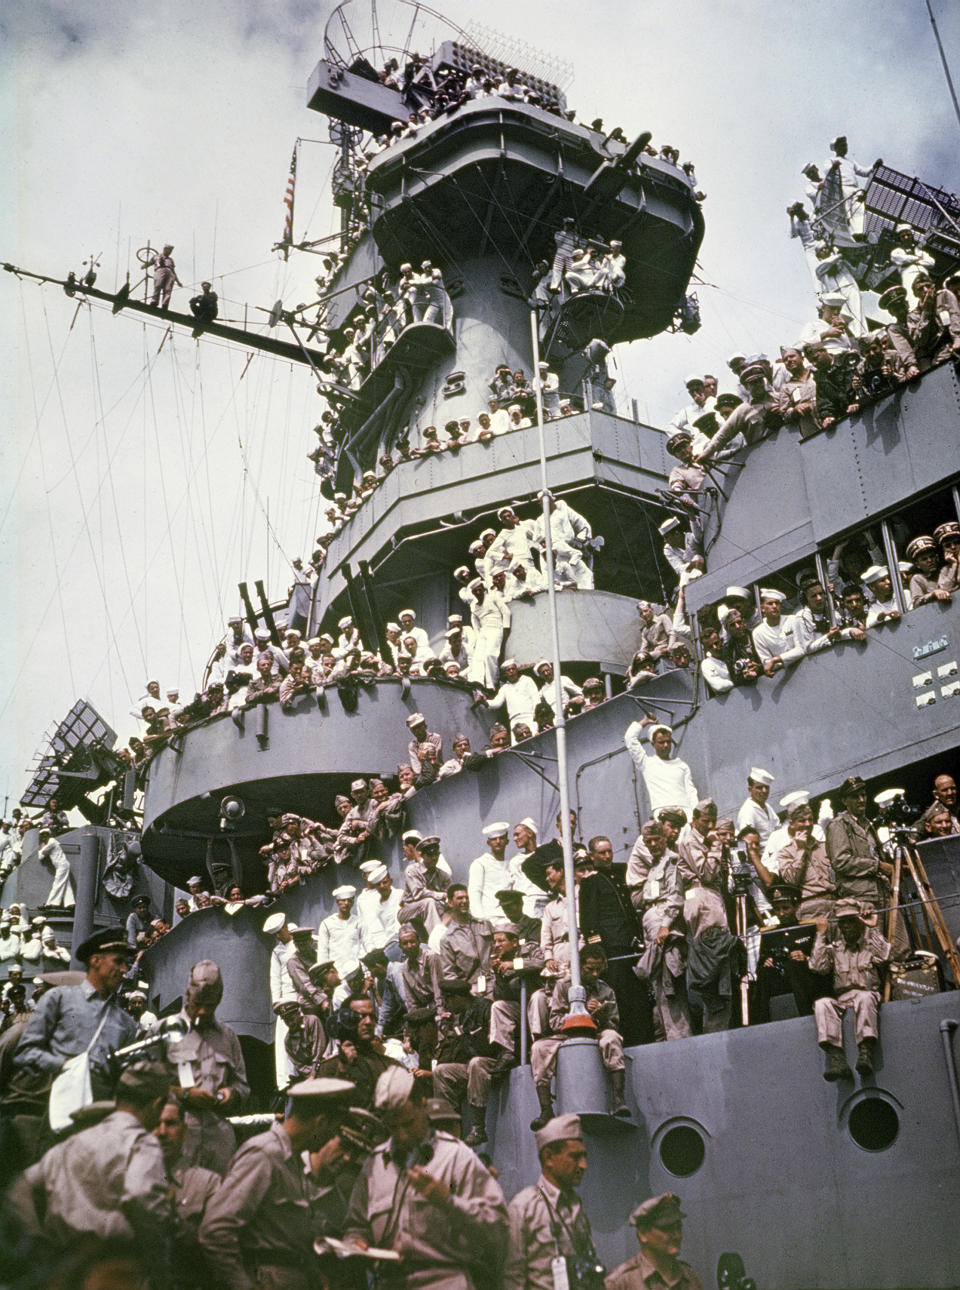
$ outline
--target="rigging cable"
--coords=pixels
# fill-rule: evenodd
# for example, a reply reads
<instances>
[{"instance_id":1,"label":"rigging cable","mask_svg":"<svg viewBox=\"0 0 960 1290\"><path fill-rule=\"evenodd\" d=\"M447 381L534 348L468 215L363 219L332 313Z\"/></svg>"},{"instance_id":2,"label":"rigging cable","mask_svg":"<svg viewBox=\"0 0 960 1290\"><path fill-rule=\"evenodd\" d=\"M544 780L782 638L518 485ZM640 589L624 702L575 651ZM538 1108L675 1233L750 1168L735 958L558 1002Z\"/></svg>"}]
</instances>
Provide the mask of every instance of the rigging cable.
<instances>
[{"instance_id":1,"label":"rigging cable","mask_svg":"<svg viewBox=\"0 0 960 1290\"><path fill-rule=\"evenodd\" d=\"M84 531L87 537L93 559L94 568L103 604L105 626L117 657L121 677L131 700L133 699L112 617L101 565L97 560L93 537L90 527L82 486L76 466L67 419L65 402L59 379L59 372L55 370L55 381L58 401L76 487L76 496L80 509ZM55 359L48 313L44 303L43 313L50 354ZM112 700L112 679L110 687Z\"/></svg>"},{"instance_id":2,"label":"rigging cable","mask_svg":"<svg viewBox=\"0 0 960 1290\"><path fill-rule=\"evenodd\" d=\"M76 685L61 581L60 562L57 549L50 498L51 490L46 485L46 467L44 459L42 435L35 433L44 487L47 521L52 554L55 582L54 593L57 597L64 640L64 650L67 661L71 690L76 693ZM29 329L22 286L21 284L20 300L23 323L22 330L34 412L35 426L39 430L41 413L36 401L36 392L33 374L32 354L29 341ZM31 657L32 644L25 657ZM65 350L60 355L61 360Z\"/></svg>"}]
</instances>

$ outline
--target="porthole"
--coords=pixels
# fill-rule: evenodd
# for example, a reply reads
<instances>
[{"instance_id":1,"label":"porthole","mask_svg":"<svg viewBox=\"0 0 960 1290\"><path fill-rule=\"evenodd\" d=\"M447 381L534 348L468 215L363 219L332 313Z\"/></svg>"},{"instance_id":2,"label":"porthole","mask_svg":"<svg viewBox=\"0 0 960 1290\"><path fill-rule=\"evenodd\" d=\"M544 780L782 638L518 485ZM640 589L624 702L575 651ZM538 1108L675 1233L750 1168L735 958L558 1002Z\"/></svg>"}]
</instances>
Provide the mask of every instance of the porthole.
<instances>
[{"instance_id":1,"label":"porthole","mask_svg":"<svg viewBox=\"0 0 960 1290\"><path fill-rule=\"evenodd\" d=\"M897 1138L900 1126L900 1118L896 1109L885 1097L868 1096L861 1099L850 1109L847 1121L848 1129L855 1143L866 1151L879 1152L889 1149Z\"/></svg>"},{"instance_id":2,"label":"porthole","mask_svg":"<svg viewBox=\"0 0 960 1290\"><path fill-rule=\"evenodd\" d=\"M660 1161L666 1170L675 1176L687 1177L697 1172L701 1167L705 1158L705 1139L693 1126L686 1124L679 1124L669 1129L660 1139L659 1148Z\"/></svg>"}]
</instances>

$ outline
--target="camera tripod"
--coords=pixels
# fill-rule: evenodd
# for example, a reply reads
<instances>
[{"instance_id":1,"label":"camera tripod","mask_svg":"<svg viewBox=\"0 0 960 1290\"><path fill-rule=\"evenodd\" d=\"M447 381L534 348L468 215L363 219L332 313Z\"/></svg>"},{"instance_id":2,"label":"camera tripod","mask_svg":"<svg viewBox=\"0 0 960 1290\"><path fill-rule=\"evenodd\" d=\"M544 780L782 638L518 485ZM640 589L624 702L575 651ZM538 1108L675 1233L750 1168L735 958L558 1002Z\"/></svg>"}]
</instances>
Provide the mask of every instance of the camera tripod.
<instances>
[{"instance_id":1,"label":"camera tripod","mask_svg":"<svg viewBox=\"0 0 960 1290\"><path fill-rule=\"evenodd\" d=\"M955 985L960 989L960 961L918 850L907 833L896 833L892 852L894 873L891 885L891 902L888 914L887 938L892 944L900 916L899 904L900 888L904 873L908 874L922 903L916 914L912 911L905 911L904 918L914 941L930 951L934 951L934 939L950 967ZM889 980L884 993L884 999L889 997ZM918 925L922 919L924 927L923 933Z\"/></svg>"}]
</instances>

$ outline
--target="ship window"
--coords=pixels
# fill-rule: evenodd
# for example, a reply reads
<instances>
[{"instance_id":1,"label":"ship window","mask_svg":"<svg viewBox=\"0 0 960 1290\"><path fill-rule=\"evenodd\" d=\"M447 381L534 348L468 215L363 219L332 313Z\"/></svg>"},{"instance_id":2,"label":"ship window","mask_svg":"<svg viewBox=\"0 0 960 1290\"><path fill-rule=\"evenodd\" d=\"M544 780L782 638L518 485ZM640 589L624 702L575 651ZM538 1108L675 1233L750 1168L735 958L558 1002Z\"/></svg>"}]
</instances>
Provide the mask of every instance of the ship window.
<instances>
[{"instance_id":1,"label":"ship window","mask_svg":"<svg viewBox=\"0 0 960 1290\"><path fill-rule=\"evenodd\" d=\"M865 1150L877 1152L887 1150L898 1137L900 1122L896 1108L882 1096L868 1096L859 1101L849 1112L848 1125L851 1136L856 1144Z\"/></svg>"},{"instance_id":2,"label":"ship window","mask_svg":"<svg viewBox=\"0 0 960 1290\"><path fill-rule=\"evenodd\" d=\"M705 1142L700 1133L690 1125L680 1124L673 1127L664 1134L659 1145L659 1152L661 1163L673 1175L683 1177L690 1176L699 1170L705 1158Z\"/></svg>"}]
</instances>

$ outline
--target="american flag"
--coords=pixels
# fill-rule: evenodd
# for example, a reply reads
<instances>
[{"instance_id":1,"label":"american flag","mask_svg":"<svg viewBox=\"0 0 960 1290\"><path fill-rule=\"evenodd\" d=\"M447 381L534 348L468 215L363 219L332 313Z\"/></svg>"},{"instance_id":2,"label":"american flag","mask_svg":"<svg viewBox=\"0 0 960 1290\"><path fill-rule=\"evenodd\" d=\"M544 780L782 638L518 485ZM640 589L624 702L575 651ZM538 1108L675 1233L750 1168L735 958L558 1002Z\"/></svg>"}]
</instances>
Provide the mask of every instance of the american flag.
<instances>
[{"instance_id":1,"label":"american flag","mask_svg":"<svg viewBox=\"0 0 960 1290\"><path fill-rule=\"evenodd\" d=\"M293 235L293 221L294 203L297 163L297 143L293 150L284 201L286 211L281 246L288 249L292 243Z\"/></svg>"}]
</instances>

